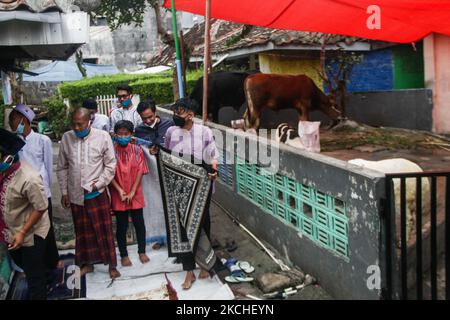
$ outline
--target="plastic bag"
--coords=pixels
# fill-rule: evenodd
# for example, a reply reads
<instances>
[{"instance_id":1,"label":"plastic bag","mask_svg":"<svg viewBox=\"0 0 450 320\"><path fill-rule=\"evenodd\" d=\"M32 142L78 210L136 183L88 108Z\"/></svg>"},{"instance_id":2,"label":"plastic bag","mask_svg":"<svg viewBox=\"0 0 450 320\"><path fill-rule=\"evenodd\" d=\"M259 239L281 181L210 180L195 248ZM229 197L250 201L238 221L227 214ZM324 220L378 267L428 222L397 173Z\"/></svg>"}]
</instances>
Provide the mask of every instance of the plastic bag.
<instances>
[{"instance_id":1,"label":"plastic bag","mask_svg":"<svg viewBox=\"0 0 450 320\"><path fill-rule=\"evenodd\" d=\"M301 141L307 151L313 152L320 153L320 138L319 133L320 121L313 122L307 121L299 121L298 129L298 133Z\"/></svg>"}]
</instances>

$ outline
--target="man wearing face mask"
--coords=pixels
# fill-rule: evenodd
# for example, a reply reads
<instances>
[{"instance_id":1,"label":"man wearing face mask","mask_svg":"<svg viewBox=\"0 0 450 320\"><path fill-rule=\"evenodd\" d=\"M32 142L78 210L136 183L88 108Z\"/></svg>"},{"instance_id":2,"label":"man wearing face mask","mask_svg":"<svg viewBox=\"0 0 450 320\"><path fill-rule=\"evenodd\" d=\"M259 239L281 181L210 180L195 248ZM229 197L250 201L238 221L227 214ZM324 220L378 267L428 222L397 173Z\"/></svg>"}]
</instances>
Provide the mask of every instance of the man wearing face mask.
<instances>
[{"instance_id":1,"label":"man wearing face mask","mask_svg":"<svg viewBox=\"0 0 450 320\"><path fill-rule=\"evenodd\" d=\"M9 124L14 133L15 133L27 143L25 145L19 153L20 158L24 160L36 170L41 176L43 180L46 194L48 199L48 212L51 225L49 234L46 240L46 263L49 270L55 269L59 261L59 255L54 234L53 225L51 194L53 159L52 142L47 136L37 133L31 128L31 124L35 116L35 114L32 109L25 105L19 103L9 115Z\"/></svg>"},{"instance_id":2,"label":"man wearing face mask","mask_svg":"<svg viewBox=\"0 0 450 320\"><path fill-rule=\"evenodd\" d=\"M143 210L147 233L147 241L153 244L153 249L158 249L167 242L164 212L158 175L157 170L153 170L142 178L142 183L146 205ZM141 117L143 123L135 129L135 136L143 141L143 144L150 147L150 149L144 148L144 152L148 168L156 168L157 164L155 156L158 146L165 146L165 135L169 127L174 125L173 120L168 118L160 118L156 113L156 106L153 100L149 99L138 104L137 110ZM138 140L138 145L142 142Z\"/></svg>"},{"instance_id":3,"label":"man wearing face mask","mask_svg":"<svg viewBox=\"0 0 450 320\"><path fill-rule=\"evenodd\" d=\"M87 109L91 111L92 128L102 130L107 132L111 131L109 129L110 121L108 117L108 116L101 114L98 113L98 105L96 100L94 99L88 99L84 101L83 102L82 106Z\"/></svg>"},{"instance_id":4,"label":"man wearing face mask","mask_svg":"<svg viewBox=\"0 0 450 320\"><path fill-rule=\"evenodd\" d=\"M122 85L117 87L116 93L118 100L119 105L120 103L120 108L115 109L111 112L110 121L110 133L113 134L114 127L118 121L123 120L127 120L132 122L135 127L139 126L142 122L141 118L139 115L135 106L133 106L132 99L133 98L132 89L129 85Z\"/></svg>"},{"instance_id":5,"label":"man wearing face mask","mask_svg":"<svg viewBox=\"0 0 450 320\"><path fill-rule=\"evenodd\" d=\"M47 299L46 280L45 251L46 247L45 240L50 229L50 223L47 211L48 202L41 176L25 161L20 160L19 151L26 143L16 135L4 129L0 129L0 243L8 245L9 252L15 264L24 270L28 286L29 293L32 300L43 300Z\"/></svg>"},{"instance_id":6,"label":"man wearing face mask","mask_svg":"<svg viewBox=\"0 0 450 320\"><path fill-rule=\"evenodd\" d=\"M109 266L110 277L114 279L121 275L116 268L117 262L112 225L111 210L106 188L114 178L116 166L116 162L113 143L108 133L91 127L90 111L84 108L78 108L72 115L72 130L64 134L62 138L57 167L57 176L62 195L61 203L64 208L71 208L76 237L75 262L80 267L82 275L94 271L94 264L101 263Z\"/></svg>"},{"instance_id":7,"label":"man wearing face mask","mask_svg":"<svg viewBox=\"0 0 450 320\"><path fill-rule=\"evenodd\" d=\"M194 100L187 98L183 98L176 101L173 107L173 120L176 125L166 130L165 147L173 152L173 153L193 156L196 161L204 162L212 167L212 172L208 174L211 180L214 180L217 176L218 159L219 155L211 129L203 125L194 122L194 116L198 106ZM184 283L182 285L182 289L189 289L196 278L194 273L196 252L193 252L187 256L181 258L183 269L187 272ZM211 239L210 230L210 217L209 210L212 188L204 210L204 218L202 226L208 238ZM202 269L199 275L200 280L209 277L211 270L206 270Z\"/></svg>"}]
</instances>

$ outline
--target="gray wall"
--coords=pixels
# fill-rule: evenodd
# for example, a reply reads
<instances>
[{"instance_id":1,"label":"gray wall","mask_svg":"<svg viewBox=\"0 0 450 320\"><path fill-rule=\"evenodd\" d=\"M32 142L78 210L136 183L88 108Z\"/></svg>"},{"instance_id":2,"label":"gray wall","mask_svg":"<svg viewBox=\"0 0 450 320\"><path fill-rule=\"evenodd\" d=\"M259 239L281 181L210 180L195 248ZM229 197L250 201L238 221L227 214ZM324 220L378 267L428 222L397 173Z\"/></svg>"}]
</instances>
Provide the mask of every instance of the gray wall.
<instances>
[{"instance_id":1,"label":"gray wall","mask_svg":"<svg viewBox=\"0 0 450 320\"><path fill-rule=\"evenodd\" d=\"M376 127L380 126L432 131L432 91L427 89L410 89L406 90L384 91L373 92L357 93L347 94L347 115L350 119ZM274 128L281 123L286 122L297 127L298 119L298 114L293 108L276 112L269 110L264 110L261 116L261 126L265 128ZM242 117L244 111L236 112L231 108L226 107L221 109L219 116L219 123L224 125L229 126L230 121ZM326 123L330 121L328 117L319 111L313 111L311 114L311 121L322 121Z\"/></svg>"},{"instance_id":2,"label":"gray wall","mask_svg":"<svg viewBox=\"0 0 450 320\"><path fill-rule=\"evenodd\" d=\"M380 92L355 93L348 96L348 117L357 121L365 123L369 125L376 126L395 127L409 129L425 130L432 131L432 111L433 107L432 100L432 91L427 89L410 89L408 90L401 90Z\"/></svg>"},{"instance_id":3,"label":"gray wall","mask_svg":"<svg viewBox=\"0 0 450 320\"><path fill-rule=\"evenodd\" d=\"M147 10L145 14L142 27L136 27L133 25L127 26L123 26L113 32L106 26L91 26L90 31L90 39L88 44L86 44L81 48L83 53L83 58L97 58L99 64L115 64L121 72L125 69L132 71L145 68L147 55L156 52L160 43L157 33L155 16L153 10Z\"/></svg>"}]
</instances>

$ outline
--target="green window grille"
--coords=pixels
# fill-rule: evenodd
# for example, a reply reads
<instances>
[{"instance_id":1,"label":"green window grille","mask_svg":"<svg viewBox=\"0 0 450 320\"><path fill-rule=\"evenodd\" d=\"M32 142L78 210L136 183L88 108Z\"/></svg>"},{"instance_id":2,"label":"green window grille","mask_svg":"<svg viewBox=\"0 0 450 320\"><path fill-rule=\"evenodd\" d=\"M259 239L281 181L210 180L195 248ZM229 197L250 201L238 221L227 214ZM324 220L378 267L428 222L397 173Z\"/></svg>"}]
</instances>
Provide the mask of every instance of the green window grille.
<instances>
[{"instance_id":1,"label":"green window grille","mask_svg":"<svg viewBox=\"0 0 450 320\"><path fill-rule=\"evenodd\" d=\"M346 213L346 204L342 201L316 189L302 184L295 180L279 174L272 174L265 169L254 164L249 163L237 157L236 162L236 192L248 199L264 211L278 218L312 240L316 244L323 247L344 258L348 258L348 219Z\"/></svg>"}]
</instances>

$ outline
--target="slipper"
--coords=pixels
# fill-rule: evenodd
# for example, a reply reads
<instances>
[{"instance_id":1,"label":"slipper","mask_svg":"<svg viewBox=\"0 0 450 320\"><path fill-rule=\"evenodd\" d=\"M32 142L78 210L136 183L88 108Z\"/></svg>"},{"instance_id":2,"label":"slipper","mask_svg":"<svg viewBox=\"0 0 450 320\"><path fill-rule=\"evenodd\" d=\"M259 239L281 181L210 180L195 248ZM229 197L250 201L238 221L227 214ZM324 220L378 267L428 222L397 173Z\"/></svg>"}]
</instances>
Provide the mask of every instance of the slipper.
<instances>
[{"instance_id":1,"label":"slipper","mask_svg":"<svg viewBox=\"0 0 450 320\"><path fill-rule=\"evenodd\" d=\"M250 282L254 281L254 278L243 276L245 277L241 277L230 275L232 276L229 276L225 277L225 281L231 283L235 283Z\"/></svg>"},{"instance_id":2,"label":"slipper","mask_svg":"<svg viewBox=\"0 0 450 320\"><path fill-rule=\"evenodd\" d=\"M221 261L223 265L227 267L231 274L238 273L242 273L243 271L238 267L236 265L237 260L234 258L227 259L223 258L222 257Z\"/></svg>"},{"instance_id":3,"label":"slipper","mask_svg":"<svg viewBox=\"0 0 450 320\"><path fill-rule=\"evenodd\" d=\"M227 276L224 278L226 282L233 283L240 283L240 281L233 276Z\"/></svg>"},{"instance_id":4,"label":"slipper","mask_svg":"<svg viewBox=\"0 0 450 320\"><path fill-rule=\"evenodd\" d=\"M254 272L255 270L255 269L249 262L245 261L237 261L236 264L237 268L238 267L246 273L248 274Z\"/></svg>"}]
</instances>

